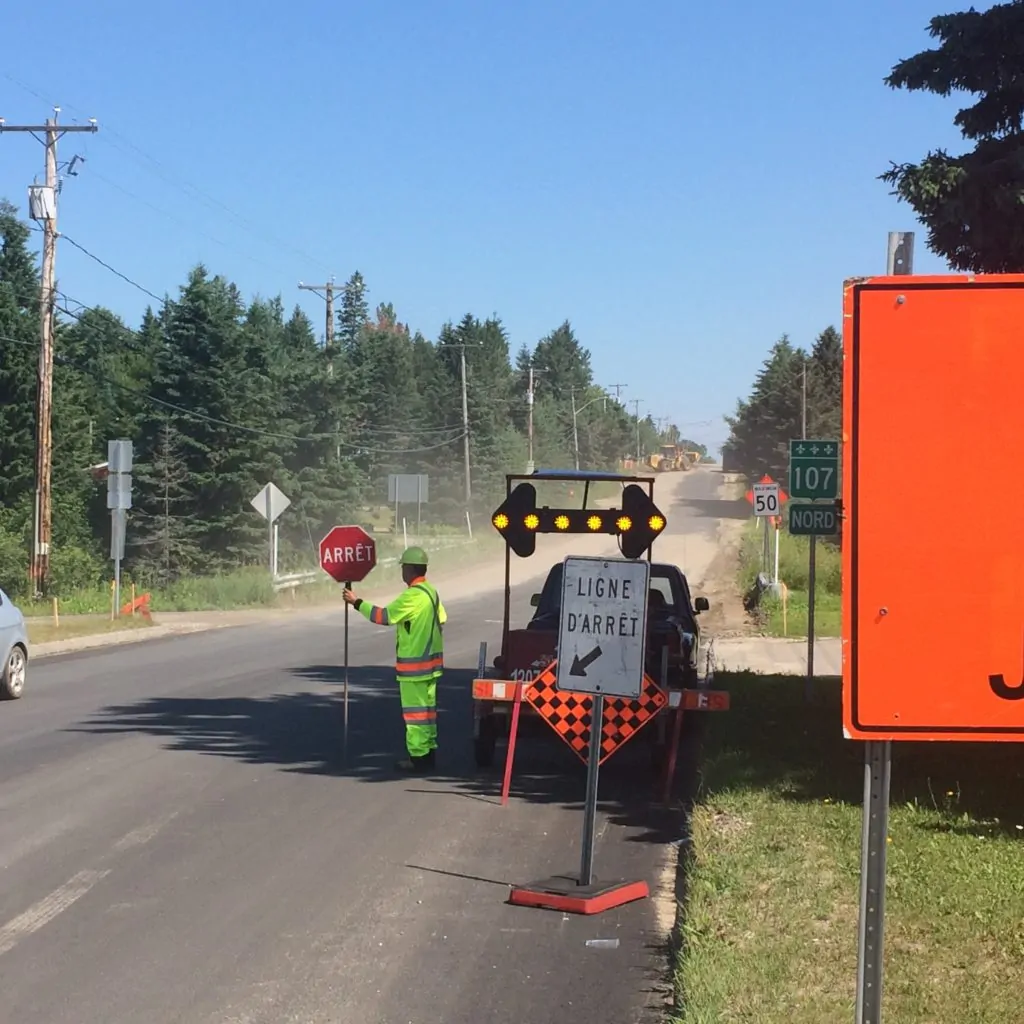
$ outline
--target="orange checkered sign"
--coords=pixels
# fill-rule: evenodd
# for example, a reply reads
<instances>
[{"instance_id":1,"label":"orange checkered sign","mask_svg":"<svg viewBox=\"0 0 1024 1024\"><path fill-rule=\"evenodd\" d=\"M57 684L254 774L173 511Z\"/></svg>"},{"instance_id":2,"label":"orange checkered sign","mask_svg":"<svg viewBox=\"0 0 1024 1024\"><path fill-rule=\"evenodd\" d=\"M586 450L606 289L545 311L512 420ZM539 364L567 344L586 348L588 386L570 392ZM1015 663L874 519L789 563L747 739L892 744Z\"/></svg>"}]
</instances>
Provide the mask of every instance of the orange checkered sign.
<instances>
[{"instance_id":1,"label":"orange checkered sign","mask_svg":"<svg viewBox=\"0 0 1024 1024\"><path fill-rule=\"evenodd\" d=\"M550 664L524 691L523 697L586 764L588 757L592 706L593 702L590 694L577 693L556 689L556 661ZM645 673L643 690L639 699L605 697L600 763L602 763L642 729L669 702L665 692Z\"/></svg>"}]
</instances>

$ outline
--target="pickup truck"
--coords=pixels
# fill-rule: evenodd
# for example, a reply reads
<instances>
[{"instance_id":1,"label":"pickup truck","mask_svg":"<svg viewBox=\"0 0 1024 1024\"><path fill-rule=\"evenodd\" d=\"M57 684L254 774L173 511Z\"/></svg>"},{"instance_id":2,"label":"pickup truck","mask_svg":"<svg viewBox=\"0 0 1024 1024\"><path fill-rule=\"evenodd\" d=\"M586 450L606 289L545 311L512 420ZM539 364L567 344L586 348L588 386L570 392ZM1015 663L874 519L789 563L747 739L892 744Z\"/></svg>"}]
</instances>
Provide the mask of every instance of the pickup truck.
<instances>
[{"instance_id":1,"label":"pickup truck","mask_svg":"<svg viewBox=\"0 0 1024 1024\"><path fill-rule=\"evenodd\" d=\"M667 651L667 685L669 689L692 688L698 684L701 637L698 615L710 608L706 597L693 597L685 574L676 566L664 563L651 563L646 640L646 673L660 682ZM563 562L552 565L541 591L530 598L534 613L524 629L508 629L503 653L494 659L494 666L502 678L515 682L530 682L556 658L563 570ZM478 709L479 725L475 746L476 762L481 767L492 764L496 738L505 731L508 703L488 703Z\"/></svg>"}]
</instances>

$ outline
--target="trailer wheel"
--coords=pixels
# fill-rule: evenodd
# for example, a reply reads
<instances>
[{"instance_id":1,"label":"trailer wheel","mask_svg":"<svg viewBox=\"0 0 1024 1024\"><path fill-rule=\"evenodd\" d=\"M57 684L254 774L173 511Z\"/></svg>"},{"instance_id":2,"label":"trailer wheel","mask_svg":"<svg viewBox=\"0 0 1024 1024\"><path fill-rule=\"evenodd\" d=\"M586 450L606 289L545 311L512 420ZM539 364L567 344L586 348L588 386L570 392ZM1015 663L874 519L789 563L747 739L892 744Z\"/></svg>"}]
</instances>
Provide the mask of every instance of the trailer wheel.
<instances>
[{"instance_id":1,"label":"trailer wheel","mask_svg":"<svg viewBox=\"0 0 1024 1024\"><path fill-rule=\"evenodd\" d=\"M474 752L476 767L481 768L489 768L493 766L498 732L495 714L491 713L480 718L478 734L474 741Z\"/></svg>"}]
</instances>

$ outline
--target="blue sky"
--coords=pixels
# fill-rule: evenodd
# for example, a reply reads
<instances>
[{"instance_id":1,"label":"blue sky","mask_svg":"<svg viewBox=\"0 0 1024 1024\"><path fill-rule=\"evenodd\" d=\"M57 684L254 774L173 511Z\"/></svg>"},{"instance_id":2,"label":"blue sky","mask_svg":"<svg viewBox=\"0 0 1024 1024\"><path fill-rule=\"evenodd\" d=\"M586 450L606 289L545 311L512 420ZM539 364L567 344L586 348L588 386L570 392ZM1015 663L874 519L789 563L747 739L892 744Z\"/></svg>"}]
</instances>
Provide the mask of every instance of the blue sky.
<instances>
[{"instance_id":1,"label":"blue sky","mask_svg":"<svg viewBox=\"0 0 1024 1024\"><path fill-rule=\"evenodd\" d=\"M176 290L196 261L235 280L245 294L280 295L322 322L322 301L295 286L363 272L372 302L393 301L401 319L433 338L446 319L499 314L515 348L535 342L567 317L592 354L597 384L627 383L623 399L641 399L641 413L671 417L691 436L716 446L728 435L721 417L745 394L770 345L783 333L807 347L826 325L840 326L841 285L847 275L883 272L887 230L918 230L916 272L944 272L944 263L926 251L920 227L875 178L893 160L913 160L935 147L962 148L952 122L958 100L891 92L881 81L895 62L931 44L925 30L932 15L968 5L924 0L864 0L855 7L813 0L674 2L403 0L231 4L218 0L156 4L18 4L4 15L8 47L0 74L0 114L10 123L40 122L58 102L63 122L98 118L99 134L64 137L59 156L87 158L62 195L60 228L65 234L157 295ZM64 242L58 256L59 287L82 303L107 305L136 325L148 297ZM26 185L43 170L43 150L29 135L0 135L0 193L25 208Z\"/></svg>"}]
</instances>

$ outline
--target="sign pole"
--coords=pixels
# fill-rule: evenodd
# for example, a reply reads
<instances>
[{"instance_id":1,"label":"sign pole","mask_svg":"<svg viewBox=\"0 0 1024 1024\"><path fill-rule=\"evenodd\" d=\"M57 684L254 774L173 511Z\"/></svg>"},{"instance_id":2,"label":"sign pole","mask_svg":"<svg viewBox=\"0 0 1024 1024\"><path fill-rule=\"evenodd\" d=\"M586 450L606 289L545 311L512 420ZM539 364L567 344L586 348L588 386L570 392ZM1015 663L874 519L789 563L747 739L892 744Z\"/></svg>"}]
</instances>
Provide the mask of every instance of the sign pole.
<instances>
[{"instance_id":1,"label":"sign pole","mask_svg":"<svg viewBox=\"0 0 1024 1024\"><path fill-rule=\"evenodd\" d=\"M780 525L777 521L774 525L775 544L774 549L774 561L773 582L778 585L779 579L780 547Z\"/></svg>"},{"instance_id":2,"label":"sign pole","mask_svg":"<svg viewBox=\"0 0 1024 1024\"><path fill-rule=\"evenodd\" d=\"M600 758L604 716L604 694L598 693L592 697L587 778L584 813L581 867L579 885L586 887L593 883L593 871Z\"/></svg>"},{"instance_id":3,"label":"sign pole","mask_svg":"<svg viewBox=\"0 0 1024 1024\"><path fill-rule=\"evenodd\" d=\"M115 601L115 615L120 617L120 611L121 603L120 599L121 595L121 559L119 553L114 562L114 579Z\"/></svg>"},{"instance_id":4,"label":"sign pole","mask_svg":"<svg viewBox=\"0 0 1024 1024\"><path fill-rule=\"evenodd\" d=\"M805 683L805 700L809 702L812 698L814 674L816 579L816 544L817 536L813 534L809 538L808 604L807 669Z\"/></svg>"},{"instance_id":5,"label":"sign pole","mask_svg":"<svg viewBox=\"0 0 1024 1024\"><path fill-rule=\"evenodd\" d=\"M881 1024L882 1016L883 949L887 841L890 798L891 761L891 741L867 741L865 748L860 904L859 913L856 1009L855 1024Z\"/></svg>"},{"instance_id":6,"label":"sign pole","mask_svg":"<svg viewBox=\"0 0 1024 1024\"><path fill-rule=\"evenodd\" d=\"M348 752L349 717L349 606L346 602L344 606L344 638L343 642L344 650L343 691L343 758L347 764ZM347 581L344 585L346 589L351 589L351 583Z\"/></svg>"}]
</instances>

